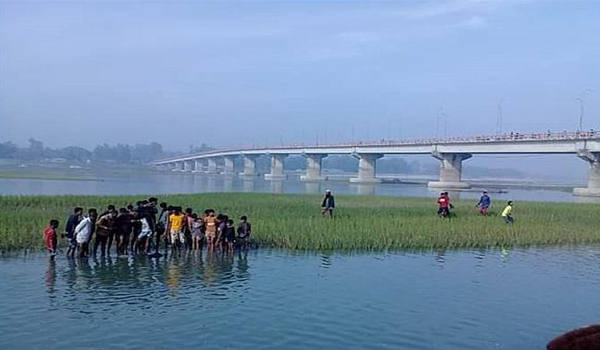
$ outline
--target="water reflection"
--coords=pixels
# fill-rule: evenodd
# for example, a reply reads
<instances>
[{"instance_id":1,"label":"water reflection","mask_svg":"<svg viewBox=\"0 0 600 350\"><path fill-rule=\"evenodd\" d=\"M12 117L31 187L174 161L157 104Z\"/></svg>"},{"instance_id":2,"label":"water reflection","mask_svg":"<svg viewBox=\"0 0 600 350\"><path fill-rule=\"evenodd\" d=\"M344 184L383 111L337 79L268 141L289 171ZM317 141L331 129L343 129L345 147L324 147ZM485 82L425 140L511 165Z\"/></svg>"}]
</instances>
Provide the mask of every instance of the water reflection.
<instances>
[{"instance_id":1,"label":"water reflection","mask_svg":"<svg viewBox=\"0 0 600 350\"><path fill-rule=\"evenodd\" d=\"M238 286L245 283L251 276L247 249L234 252L208 251L204 252L184 252L155 259L139 256L113 258L109 256L95 259L64 260L58 274L55 261L49 261L45 274L46 292L50 298L54 298L58 285L64 285L67 295L73 299L72 308L78 308L90 298L113 304L125 300L129 305L140 304L146 300L152 300L151 296L157 288L165 290L168 296L175 298L186 295L191 292L204 294L206 298L228 299Z\"/></svg>"},{"instance_id":2,"label":"water reflection","mask_svg":"<svg viewBox=\"0 0 600 350\"><path fill-rule=\"evenodd\" d=\"M279 180L271 180L271 192L274 193L283 193L283 181Z\"/></svg>"},{"instance_id":3,"label":"water reflection","mask_svg":"<svg viewBox=\"0 0 600 350\"><path fill-rule=\"evenodd\" d=\"M356 188L356 194L361 195L374 195L375 193L375 185L373 184L355 184L351 186Z\"/></svg>"},{"instance_id":4,"label":"water reflection","mask_svg":"<svg viewBox=\"0 0 600 350\"><path fill-rule=\"evenodd\" d=\"M0 193L4 195L54 195L58 194L113 195L146 194L150 193L161 194L217 192L232 192L236 191L253 192L298 193L322 193L325 188L330 188L337 194L378 195L390 196L433 197L432 202L441 190L430 190L425 185L380 183L376 184L352 184L343 178L321 182L308 182L300 181L298 176L291 175L280 183L273 184L260 177L242 177L235 175L210 175L195 173L177 173L148 174L125 176L100 176L102 181L91 181L20 179L0 179ZM554 189L508 189L506 193L492 193L492 199L499 204L507 200L524 200L591 203L600 203L600 197L576 197L569 191ZM481 192L475 188L464 192L454 191L449 193L453 200L466 199L478 199Z\"/></svg>"}]
</instances>

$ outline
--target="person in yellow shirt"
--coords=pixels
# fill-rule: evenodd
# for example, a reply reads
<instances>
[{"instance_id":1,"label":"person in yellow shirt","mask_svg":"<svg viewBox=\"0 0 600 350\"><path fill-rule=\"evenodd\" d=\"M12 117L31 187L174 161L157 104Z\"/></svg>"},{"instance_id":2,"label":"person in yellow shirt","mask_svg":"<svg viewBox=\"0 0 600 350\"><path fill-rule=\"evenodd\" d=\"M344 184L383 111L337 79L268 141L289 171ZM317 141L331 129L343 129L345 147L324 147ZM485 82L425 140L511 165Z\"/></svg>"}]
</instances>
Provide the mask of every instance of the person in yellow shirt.
<instances>
[{"instance_id":1,"label":"person in yellow shirt","mask_svg":"<svg viewBox=\"0 0 600 350\"><path fill-rule=\"evenodd\" d=\"M173 249L178 248L186 243L184 231L184 226L186 223L186 217L181 211L181 207L175 207L172 214L169 216L171 241Z\"/></svg>"},{"instance_id":2,"label":"person in yellow shirt","mask_svg":"<svg viewBox=\"0 0 600 350\"><path fill-rule=\"evenodd\" d=\"M502 214L501 214L507 224L513 224L514 222L514 220L512 216L513 207L513 203L512 201L508 201L507 206L503 209Z\"/></svg>"}]
</instances>

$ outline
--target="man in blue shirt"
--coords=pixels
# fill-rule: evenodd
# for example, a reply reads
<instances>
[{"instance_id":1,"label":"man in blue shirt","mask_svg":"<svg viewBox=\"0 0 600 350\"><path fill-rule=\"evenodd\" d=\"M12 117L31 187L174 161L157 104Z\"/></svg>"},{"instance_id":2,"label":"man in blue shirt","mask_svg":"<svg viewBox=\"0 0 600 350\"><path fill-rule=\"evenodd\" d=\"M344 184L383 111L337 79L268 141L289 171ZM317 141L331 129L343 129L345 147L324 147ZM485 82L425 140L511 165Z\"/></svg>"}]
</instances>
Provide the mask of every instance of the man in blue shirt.
<instances>
[{"instance_id":1,"label":"man in blue shirt","mask_svg":"<svg viewBox=\"0 0 600 350\"><path fill-rule=\"evenodd\" d=\"M480 214L484 215L488 215L488 210L491 204L491 199L488 195L487 191L483 191L483 195L481 196L479 201L476 206L478 207Z\"/></svg>"}]
</instances>

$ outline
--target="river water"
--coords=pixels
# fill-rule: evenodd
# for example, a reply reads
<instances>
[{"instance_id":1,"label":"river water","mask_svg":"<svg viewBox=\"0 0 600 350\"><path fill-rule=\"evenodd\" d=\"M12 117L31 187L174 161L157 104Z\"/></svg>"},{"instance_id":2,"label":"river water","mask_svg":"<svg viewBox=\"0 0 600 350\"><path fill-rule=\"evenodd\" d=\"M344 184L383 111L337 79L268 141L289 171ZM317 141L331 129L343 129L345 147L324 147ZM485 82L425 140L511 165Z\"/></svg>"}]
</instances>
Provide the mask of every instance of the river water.
<instances>
[{"instance_id":1,"label":"river water","mask_svg":"<svg viewBox=\"0 0 600 350\"><path fill-rule=\"evenodd\" d=\"M54 263L42 254L0 256L0 348L7 349L135 349L197 349L201 348L272 349L542 349L551 338L573 328L600 321L600 281L598 270L600 263L600 246L476 251L377 253L304 253L281 250L254 250L229 254L186 254L155 259L127 257L75 261L59 256Z\"/></svg>"},{"instance_id":2,"label":"river water","mask_svg":"<svg viewBox=\"0 0 600 350\"><path fill-rule=\"evenodd\" d=\"M337 194L428 197L433 197L439 195L439 190L430 190L425 185L405 184L352 184L347 181L304 182L295 177L282 181L267 181L259 177L249 180L234 176L210 176L197 174L165 173L159 174L146 174L123 176L105 176L98 181L50 180L28 179L0 179L0 195L116 195L201 193L208 192L261 192L284 193L323 193L325 189L331 189ZM496 193L490 188L492 197L499 200L570 202L585 202L600 203L600 198L582 197L574 196L571 191L556 189L516 189L506 188L503 193ZM482 188L451 193L453 199L474 199L479 197Z\"/></svg>"}]
</instances>

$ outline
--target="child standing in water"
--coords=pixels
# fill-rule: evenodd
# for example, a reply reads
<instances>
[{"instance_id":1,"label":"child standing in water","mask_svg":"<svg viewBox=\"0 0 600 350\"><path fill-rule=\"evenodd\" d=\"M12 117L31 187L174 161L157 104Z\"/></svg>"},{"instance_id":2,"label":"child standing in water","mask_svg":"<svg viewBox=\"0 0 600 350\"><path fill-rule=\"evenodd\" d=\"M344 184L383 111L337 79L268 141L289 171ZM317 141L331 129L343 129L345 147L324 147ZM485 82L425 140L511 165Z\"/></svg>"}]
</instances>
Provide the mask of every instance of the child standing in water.
<instances>
[{"instance_id":1,"label":"child standing in water","mask_svg":"<svg viewBox=\"0 0 600 350\"><path fill-rule=\"evenodd\" d=\"M247 247L249 243L251 231L251 225L248 221L246 216L242 216L240 219L241 221L237 229L237 238L239 242L240 246Z\"/></svg>"},{"instance_id":2,"label":"child standing in water","mask_svg":"<svg viewBox=\"0 0 600 350\"><path fill-rule=\"evenodd\" d=\"M202 219L198 217L195 212L192 216L191 228L192 250L202 250L202 242L204 234L203 233L204 224Z\"/></svg>"},{"instance_id":3,"label":"child standing in water","mask_svg":"<svg viewBox=\"0 0 600 350\"><path fill-rule=\"evenodd\" d=\"M56 231L59 225L59 220L52 219L49 224L44 230L44 235L45 245L49 254L51 260L54 260L55 255L57 254L57 250L58 242Z\"/></svg>"},{"instance_id":4,"label":"child standing in water","mask_svg":"<svg viewBox=\"0 0 600 350\"><path fill-rule=\"evenodd\" d=\"M234 247L236 230L235 229L234 222L231 218L226 221L226 225L224 231L224 241L226 244L229 251L233 251Z\"/></svg>"}]
</instances>

